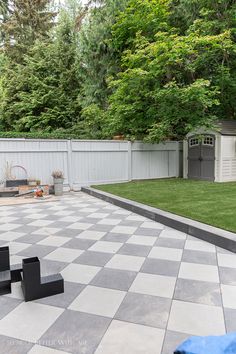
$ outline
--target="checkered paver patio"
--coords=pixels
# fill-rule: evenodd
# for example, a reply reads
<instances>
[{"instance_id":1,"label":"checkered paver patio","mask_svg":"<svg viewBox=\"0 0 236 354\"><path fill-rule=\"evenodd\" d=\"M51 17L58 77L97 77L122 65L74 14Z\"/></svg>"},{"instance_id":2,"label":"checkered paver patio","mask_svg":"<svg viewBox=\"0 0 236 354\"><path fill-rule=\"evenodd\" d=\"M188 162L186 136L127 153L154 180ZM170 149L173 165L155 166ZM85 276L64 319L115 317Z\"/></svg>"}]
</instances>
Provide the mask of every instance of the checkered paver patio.
<instances>
[{"instance_id":1,"label":"checkered paver patio","mask_svg":"<svg viewBox=\"0 0 236 354\"><path fill-rule=\"evenodd\" d=\"M12 294L0 296L0 353L27 354L73 353L84 354L171 354L177 345L191 335L219 335L236 330L236 255L145 218L82 193L63 196L59 201L0 207L0 246L9 245L11 253L11 264L20 263L23 258L38 256L41 260L42 275L60 272L65 280L65 293L51 297L27 303L23 301L20 283L13 284Z\"/></svg>"}]
</instances>

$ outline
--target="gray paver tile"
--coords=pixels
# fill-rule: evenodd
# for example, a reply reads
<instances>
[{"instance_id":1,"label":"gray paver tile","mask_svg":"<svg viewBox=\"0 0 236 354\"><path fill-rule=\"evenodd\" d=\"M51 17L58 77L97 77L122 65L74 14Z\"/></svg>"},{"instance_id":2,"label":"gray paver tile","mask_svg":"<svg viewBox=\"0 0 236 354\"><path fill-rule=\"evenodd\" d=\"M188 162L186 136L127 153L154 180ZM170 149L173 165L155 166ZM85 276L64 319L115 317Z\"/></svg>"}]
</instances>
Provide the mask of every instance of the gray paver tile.
<instances>
[{"instance_id":1,"label":"gray paver tile","mask_svg":"<svg viewBox=\"0 0 236 354\"><path fill-rule=\"evenodd\" d=\"M211 265L217 265L217 261L216 254L214 253L206 252L191 250L184 250L183 252L182 261L185 262L202 264Z\"/></svg>"},{"instance_id":2,"label":"gray paver tile","mask_svg":"<svg viewBox=\"0 0 236 354\"><path fill-rule=\"evenodd\" d=\"M18 306L21 302L19 299L10 298L5 296L0 296L0 320L4 317L10 312Z\"/></svg>"},{"instance_id":3,"label":"gray paver tile","mask_svg":"<svg viewBox=\"0 0 236 354\"><path fill-rule=\"evenodd\" d=\"M2 347L3 351L0 350L1 354L7 354L5 353L14 354L23 354L28 353L28 351L32 348L34 344L26 341L19 340L15 338L0 335L0 347L1 349Z\"/></svg>"},{"instance_id":4,"label":"gray paver tile","mask_svg":"<svg viewBox=\"0 0 236 354\"><path fill-rule=\"evenodd\" d=\"M54 234L55 236L59 236L73 238L79 235L82 231L78 230L69 229L64 227L65 228L63 228L59 231Z\"/></svg>"},{"instance_id":5,"label":"gray paver tile","mask_svg":"<svg viewBox=\"0 0 236 354\"><path fill-rule=\"evenodd\" d=\"M149 253L152 247L151 246L147 246L134 244L129 244L127 243L123 245L118 252L118 254L129 255L145 257L148 256Z\"/></svg>"},{"instance_id":6,"label":"gray paver tile","mask_svg":"<svg viewBox=\"0 0 236 354\"><path fill-rule=\"evenodd\" d=\"M120 242L125 242L129 239L131 235L128 235L116 233L107 233L102 239L103 241Z\"/></svg>"},{"instance_id":7,"label":"gray paver tile","mask_svg":"<svg viewBox=\"0 0 236 354\"><path fill-rule=\"evenodd\" d=\"M104 267L108 261L113 257L113 254L109 253L102 252L86 251L84 253L80 255L77 259L72 262L82 264L88 265L99 266Z\"/></svg>"},{"instance_id":8,"label":"gray paver tile","mask_svg":"<svg viewBox=\"0 0 236 354\"><path fill-rule=\"evenodd\" d=\"M31 246L30 246L17 254L20 256L29 257L35 257L42 258L50 253L56 249L52 246L46 246L35 244Z\"/></svg>"},{"instance_id":9,"label":"gray paver tile","mask_svg":"<svg viewBox=\"0 0 236 354\"><path fill-rule=\"evenodd\" d=\"M236 310L232 309L225 308L224 310L225 320L227 332L236 332Z\"/></svg>"},{"instance_id":10,"label":"gray paver tile","mask_svg":"<svg viewBox=\"0 0 236 354\"><path fill-rule=\"evenodd\" d=\"M183 249L185 244L185 240L173 239L162 238L158 238L156 241L155 246L159 246L173 248L178 248Z\"/></svg>"},{"instance_id":11,"label":"gray paver tile","mask_svg":"<svg viewBox=\"0 0 236 354\"><path fill-rule=\"evenodd\" d=\"M180 264L180 262L165 260L147 258L143 264L142 269L141 267L141 272L145 273L163 275L176 277L178 275Z\"/></svg>"},{"instance_id":12,"label":"gray paver tile","mask_svg":"<svg viewBox=\"0 0 236 354\"><path fill-rule=\"evenodd\" d=\"M24 226L19 226L21 227L17 228L17 232L28 234L30 234L38 229L39 228L35 226L23 225Z\"/></svg>"},{"instance_id":13,"label":"gray paver tile","mask_svg":"<svg viewBox=\"0 0 236 354\"><path fill-rule=\"evenodd\" d=\"M63 350L75 354L81 353L86 354L93 354L106 331L110 323L111 319L108 318L90 314L78 312L79 311L66 310L40 339L40 342L50 343L48 346L59 350Z\"/></svg>"},{"instance_id":14,"label":"gray paver tile","mask_svg":"<svg viewBox=\"0 0 236 354\"><path fill-rule=\"evenodd\" d=\"M59 273L68 265L68 263L56 261L47 260L43 258L43 259L40 260L41 270L41 274L44 276Z\"/></svg>"},{"instance_id":15,"label":"gray paver tile","mask_svg":"<svg viewBox=\"0 0 236 354\"><path fill-rule=\"evenodd\" d=\"M184 333L177 332L171 331L166 331L163 347L162 352L162 354L173 354L174 352L180 344L182 344L187 338L191 336L191 335Z\"/></svg>"},{"instance_id":16,"label":"gray paver tile","mask_svg":"<svg viewBox=\"0 0 236 354\"><path fill-rule=\"evenodd\" d=\"M106 288L121 290L128 291L128 290L133 282L137 274L136 272L121 270L115 269L103 268L95 277L91 282L90 284L93 285Z\"/></svg>"},{"instance_id":17,"label":"gray paver tile","mask_svg":"<svg viewBox=\"0 0 236 354\"><path fill-rule=\"evenodd\" d=\"M232 285L236 286L236 269L234 268L219 267L219 271L220 279L221 283L228 285Z\"/></svg>"},{"instance_id":18,"label":"gray paver tile","mask_svg":"<svg viewBox=\"0 0 236 354\"><path fill-rule=\"evenodd\" d=\"M63 247L67 248L71 248L76 249L86 250L92 246L96 241L94 240L84 239L80 239L74 238L76 239L73 239L64 244Z\"/></svg>"},{"instance_id":19,"label":"gray paver tile","mask_svg":"<svg viewBox=\"0 0 236 354\"><path fill-rule=\"evenodd\" d=\"M122 303L120 307L115 316L116 319L134 323L141 324L154 327L162 328L166 327L170 309L171 304L171 300L169 299L159 297L133 293L128 293Z\"/></svg>"},{"instance_id":20,"label":"gray paver tile","mask_svg":"<svg viewBox=\"0 0 236 354\"><path fill-rule=\"evenodd\" d=\"M157 237L161 234L161 230L156 229L146 228L139 227L135 232L136 235L151 236Z\"/></svg>"},{"instance_id":21,"label":"gray paver tile","mask_svg":"<svg viewBox=\"0 0 236 354\"><path fill-rule=\"evenodd\" d=\"M110 232L114 226L110 225L103 225L96 223L98 224L95 224L89 229L92 230L104 232ZM88 220L90 220L89 218Z\"/></svg>"},{"instance_id":22,"label":"gray paver tile","mask_svg":"<svg viewBox=\"0 0 236 354\"><path fill-rule=\"evenodd\" d=\"M46 235L26 234L28 235L23 236L19 238L18 237L18 242L33 244L35 244L47 237Z\"/></svg>"},{"instance_id":23,"label":"gray paver tile","mask_svg":"<svg viewBox=\"0 0 236 354\"><path fill-rule=\"evenodd\" d=\"M122 220L119 224L121 226L130 226L139 227L142 223L142 221L133 220L129 220L125 219L126 220Z\"/></svg>"},{"instance_id":24,"label":"gray paver tile","mask_svg":"<svg viewBox=\"0 0 236 354\"><path fill-rule=\"evenodd\" d=\"M220 287L219 284L216 284L208 282L197 281L185 279L178 279L177 282L174 297L175 299L180 300L198 303L209 305L222 306Z\"/></svg>"}]
</instances>

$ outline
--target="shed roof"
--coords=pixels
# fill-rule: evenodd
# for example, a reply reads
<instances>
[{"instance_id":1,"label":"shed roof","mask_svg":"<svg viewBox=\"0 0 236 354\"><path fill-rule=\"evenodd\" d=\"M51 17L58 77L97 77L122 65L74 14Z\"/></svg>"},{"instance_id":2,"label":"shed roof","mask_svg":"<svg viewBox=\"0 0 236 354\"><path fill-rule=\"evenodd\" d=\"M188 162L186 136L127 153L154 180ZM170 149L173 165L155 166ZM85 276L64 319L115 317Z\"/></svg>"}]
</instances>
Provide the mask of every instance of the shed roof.
<instances>
[{"instance_id":1,"label":"shed roof","mask_svg":"<svg viewBox=\"0 0 236 354\"><path fill-rule=\"evenodd\" d=\"M223 121L219 121L217 124L219 127L220 128L219 133L222 135L232 136L236 136L236 120L221 120Z\"/></svg>"}]
</instances>

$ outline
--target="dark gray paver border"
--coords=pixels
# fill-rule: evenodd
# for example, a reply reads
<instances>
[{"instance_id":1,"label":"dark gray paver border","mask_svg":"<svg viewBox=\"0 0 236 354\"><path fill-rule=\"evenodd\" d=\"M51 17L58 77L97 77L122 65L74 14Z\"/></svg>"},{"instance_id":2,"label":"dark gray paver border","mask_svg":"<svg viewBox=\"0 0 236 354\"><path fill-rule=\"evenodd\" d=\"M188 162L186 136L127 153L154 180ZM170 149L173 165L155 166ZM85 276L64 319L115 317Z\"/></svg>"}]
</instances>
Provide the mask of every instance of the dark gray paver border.
<instances>
[{"instance_id":1,"label":"dark gray paver border","mask_svg":"<svg viewBox=\"0 0 236 354\"><path fill-rule=\"evenodd\" d=\"M232 232L227 231L196 221L152 207L133 201L105 192L89 187L82 187L81 191L115 205L123 208L133 212L177 230L183 232L200 239L203 240L230 251L236 253L236 234Z\"/></svg>"}]
</instances>

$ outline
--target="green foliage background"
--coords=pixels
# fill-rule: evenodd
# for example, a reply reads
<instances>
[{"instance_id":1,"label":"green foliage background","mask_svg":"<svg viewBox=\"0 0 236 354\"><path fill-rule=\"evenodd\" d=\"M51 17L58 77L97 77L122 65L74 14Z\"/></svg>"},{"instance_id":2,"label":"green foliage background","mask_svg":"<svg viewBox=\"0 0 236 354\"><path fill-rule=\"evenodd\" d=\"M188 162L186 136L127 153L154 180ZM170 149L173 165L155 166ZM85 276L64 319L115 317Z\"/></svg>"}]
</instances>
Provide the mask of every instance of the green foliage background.
<instances>
[{"instance_id":1,"label":"green foliage background","mask_svg":"<svg viewBox=\"0 0 236 354\"><path fill-rule=\"evenodd\" d=\"M79 0L67 0L63 7L55 8L53 0L37 0L32 8L30 0L3 0L0 10L0 136L22 136L18 131L29 137L69 137L99 139L112 137L118 134L130 139L142 139L147 141L156 142L168 139L181 139L191 130L199 126L211 127L217 119L236 119L236 0L106 0L88 1L88 6L82 6Z\"/></svg>"}]
</instances>

